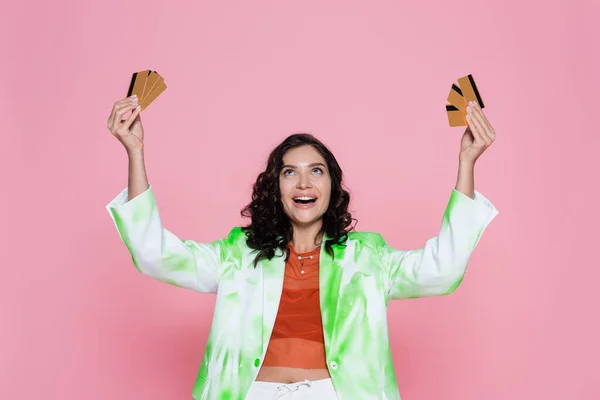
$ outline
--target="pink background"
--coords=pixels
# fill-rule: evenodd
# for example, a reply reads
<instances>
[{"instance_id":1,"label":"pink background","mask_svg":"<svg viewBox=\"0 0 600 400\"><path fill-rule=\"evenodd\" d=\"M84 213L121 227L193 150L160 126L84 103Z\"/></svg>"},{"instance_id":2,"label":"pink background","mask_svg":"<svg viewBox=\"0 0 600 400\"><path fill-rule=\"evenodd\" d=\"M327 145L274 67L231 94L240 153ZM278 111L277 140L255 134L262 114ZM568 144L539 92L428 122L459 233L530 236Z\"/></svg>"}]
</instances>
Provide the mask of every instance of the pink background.
<instances>
[{"instance_id":1,"label":"pink background","mask_svg":"<svg viewBox=\"0 0 600 400\"><path fill-rule=\"evenodd\" d=\"M392 348L402 400L600 399L598 296L600 273L598 257L598 153L597 94L600 87L598 46L600 9L598 1L412 1L330 1L176 2L114 0L98 2L69 1L5 4L0 28L3 45L0 162L3 214L0 307L0 399L189 399L204 348L215 299L151 280L137 273L104 207L127 183L126 153L105 126L113 102L124 97L132 71L154 69L165 77L169 89L143 113L149 174L167 227L182 237L206 242L220 237L241 220L238 212L249 199L250 187L272 147L292 132L308 130L330 145L344 169L359 230L381 232L395 248L419 247L439 229L442 213L455 180L461 128L448 128L444 107L451 82L471 72L477 80L498 139L476 164L476 185L501 211L480 242L462 286L449 297L394 302L390 306Z\"/></svg>"}]
</instances>

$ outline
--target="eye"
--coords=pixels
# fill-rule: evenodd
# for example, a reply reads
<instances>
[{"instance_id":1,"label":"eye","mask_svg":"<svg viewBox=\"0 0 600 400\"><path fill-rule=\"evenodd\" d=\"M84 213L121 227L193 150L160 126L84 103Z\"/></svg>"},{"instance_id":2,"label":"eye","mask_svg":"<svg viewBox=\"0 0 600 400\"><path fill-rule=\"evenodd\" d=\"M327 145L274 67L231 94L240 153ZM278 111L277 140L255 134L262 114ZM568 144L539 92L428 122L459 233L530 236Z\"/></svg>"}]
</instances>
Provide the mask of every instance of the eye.
<instances>
[{"instance_id":1,"label":"eye","mask_svg":"<svg viewBox=\"0 0 600 400\"><path fill-rule=\"evenodd\" d=\"M283 171L283 175L286 176L290 176L294 171L291 169L287 169Z\"/></svg>"},{"instance_id":2,"label":"eye","mask_svg":"<svg viewBox=\"0 0 600 400\"><path fill-rule=\"evenodd\" d=\"M319 174L323 174L323 172L322 168L318 167L316 167L313 169L313 173Z\"/></svg>"}]
</instances>

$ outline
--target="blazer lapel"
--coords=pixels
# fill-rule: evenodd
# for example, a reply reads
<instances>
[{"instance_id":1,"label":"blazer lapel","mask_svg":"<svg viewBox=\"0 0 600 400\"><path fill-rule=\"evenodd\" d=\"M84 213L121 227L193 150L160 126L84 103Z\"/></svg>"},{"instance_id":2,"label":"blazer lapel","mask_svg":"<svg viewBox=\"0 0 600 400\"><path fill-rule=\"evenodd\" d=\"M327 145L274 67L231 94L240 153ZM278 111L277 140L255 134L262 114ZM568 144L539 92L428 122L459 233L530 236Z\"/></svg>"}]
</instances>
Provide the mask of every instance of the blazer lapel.
<instances>
[{"instance_id":1,"label":"blazer lapel","mask_svg":"<svg viewBox=\"0 0 600 400\"><path fill-rule=\"evenodd\" d=\"M279 306L282 292L285 268L285 264L284 253L278 248L275 256L270 260L262 260L260 264L261 272L261 281L263 297L262 298L262 336L263 354L265 353L272 333L272 329L275 321Z\"/></svg>"},{"instance_id":2,"label":"blazer lapel","mask_svg":"<svg viewBox=\"0 0 600 400\"><path fill-rule=\"evenodd\" d=\"M325 234L320 253L319 272L320 304L326 349L331 348L335 330L340 288L343 272L342 266L346 251L346 247L342 245L333 245L334 257L326 252L325 243L329 238ZM270 339L280 303L285 270L284 252L278 249L275 256L270 260L262 260L260 264L261 271L262 301L262 333L263 355L266 350Z\"/></svg>"},{"instance_id":3,"label":"blazer lapel","mask_svg":"<svg viewBox=\"0 0 600 400\"><path fill-rule=\"evenodd\" d=\"M344 258L345 246L337 245L333 245L334 257L327 253L324 244L329 238L325 236L320 254L319 275L320 297L322 321L326 349L332 349L334 334L336 326L336 318L339 299L340 286L343 273L342 263L341 262Z\"/></svg>"}]
</instances>

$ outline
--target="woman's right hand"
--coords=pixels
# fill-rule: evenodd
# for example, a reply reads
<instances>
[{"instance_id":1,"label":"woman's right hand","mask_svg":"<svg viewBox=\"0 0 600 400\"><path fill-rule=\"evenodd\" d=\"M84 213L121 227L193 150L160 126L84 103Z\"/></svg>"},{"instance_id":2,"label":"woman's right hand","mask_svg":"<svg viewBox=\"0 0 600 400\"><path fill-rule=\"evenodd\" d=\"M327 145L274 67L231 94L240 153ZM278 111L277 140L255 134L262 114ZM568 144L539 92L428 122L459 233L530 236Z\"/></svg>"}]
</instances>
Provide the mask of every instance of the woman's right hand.
<instances>
[{"instance_id":1,"label":"woman's right hand","mask_svg":"<svg viewBox=\"0 0 600 400\"><path fill-rule=\"evenodd\" d=\"M107 124L109 130L125 147L128 153L142 151L143 147L143 140L144 134L140 114L141 108L138 104L138 100L135 95L121 100L114 103L112 111L108 119ZM133 111L127 119L123 119L124 115L130 111Z\"/></svg>"}]
</instances>

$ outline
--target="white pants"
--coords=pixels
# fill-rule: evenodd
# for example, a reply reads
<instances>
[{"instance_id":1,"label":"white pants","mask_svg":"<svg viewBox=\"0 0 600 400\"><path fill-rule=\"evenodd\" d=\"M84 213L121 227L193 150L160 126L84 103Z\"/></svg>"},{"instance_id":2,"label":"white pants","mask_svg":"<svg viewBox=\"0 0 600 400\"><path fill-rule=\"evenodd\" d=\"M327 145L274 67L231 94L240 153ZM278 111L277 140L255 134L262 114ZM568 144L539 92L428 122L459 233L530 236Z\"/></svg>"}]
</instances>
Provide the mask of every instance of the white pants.
<instances>
[{"instance_id":1,"label":"white pants","mask_svg":"<svg viewBox=\"0 0 600 400\"><path fill-rule=\"evenodd\" d=\"M314 381L305 380L303 382L289 383L290 384L255 381L250 388L246 400L306 400L337 400L338 398L335 391L331 379L323 379Z\"/></svg>"}]
</instances>

